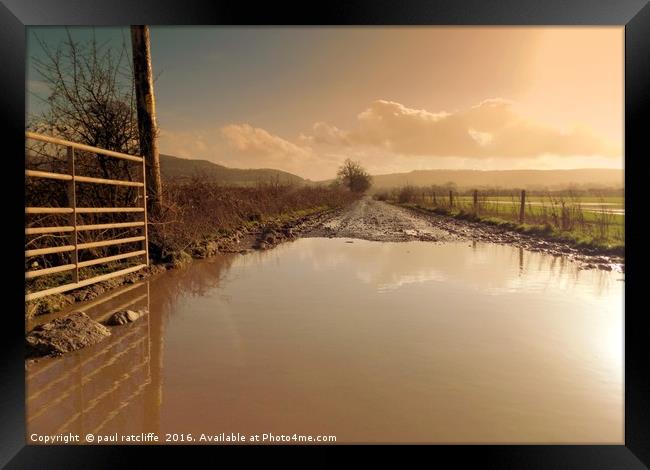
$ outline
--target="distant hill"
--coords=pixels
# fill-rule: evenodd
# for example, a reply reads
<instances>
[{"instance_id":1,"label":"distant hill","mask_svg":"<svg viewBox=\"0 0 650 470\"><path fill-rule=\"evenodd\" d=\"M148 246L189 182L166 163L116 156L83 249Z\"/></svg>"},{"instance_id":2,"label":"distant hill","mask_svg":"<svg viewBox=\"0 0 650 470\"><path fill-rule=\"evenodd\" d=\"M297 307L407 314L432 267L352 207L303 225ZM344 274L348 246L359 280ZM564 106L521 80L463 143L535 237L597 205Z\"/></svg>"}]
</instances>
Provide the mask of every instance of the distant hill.
<instances>
[{"instance_id":1,"label":"distant hill","mask_svg":"<svg viewBox=\"0 0 650 470\"><path fill-rule=\"evenodd\" d=\"M400 173L373 175L373 184L371 191L404 186L408 184L416 186L444 185L450 182L454 183L459 189L506 188L547 189L564 189L569 187L598 188L624 188L624 171L617 169L572 169L567 170L416 170L406 173ZM284 171L272 169L241 169L231 168L204 160L182 158L160 154L162 179L187 179L197 175L204 176L224 184L248 186L263 182L278 182L284 184L319 184ZM330 180L318 183L329 183Z\"/></svg>"},{"instance_id":2,"label":"distant hill","mask_svg":"<svg viewBox=\"0 0 650 470\"><path fill-rule=\"evenodd\" d=\"M562 189L570 187L591 187L624 188L624 170L612 169L572 169L570 170L492 170L488 171L474 170L418 170L406 173L399 173L380 175L373 175L373 191L385 188L401 187L408 184L416 186L444 185L452 181L460 189L497 187L508 188L541 189Z\"/></svg>"},{"instance_id":3,"label":"distant hill","mask_svg":"<svg viewBox=\"0 0 650 470\"><path fill-rule=\"evenodd\" d=\"M309 182L296 175L279 170L271 169L241 169L231 168L204 160L188 159L160 154L161 173L162 179L188 179L194 176L203 176L225 184L247 186L254 185L258 183L278 182L282 184L304 184Z\"/></svg>"}]
</instances>

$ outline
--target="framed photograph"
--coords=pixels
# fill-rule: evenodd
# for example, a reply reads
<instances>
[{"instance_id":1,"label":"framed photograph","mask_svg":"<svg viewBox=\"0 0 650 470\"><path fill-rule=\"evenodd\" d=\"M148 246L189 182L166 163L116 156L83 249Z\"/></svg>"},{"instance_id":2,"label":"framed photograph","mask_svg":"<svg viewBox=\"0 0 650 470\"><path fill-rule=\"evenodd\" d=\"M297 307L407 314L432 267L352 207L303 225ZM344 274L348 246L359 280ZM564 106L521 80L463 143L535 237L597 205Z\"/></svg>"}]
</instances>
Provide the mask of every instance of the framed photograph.
<instances>
[{"instance_id":1,"label":"framed photograph","mask_svg":"<svg viewBox=\"0 0 650 470\"><path fill-rule=\"evenodd\" d=\"M119 465L127 455L159 448L325 447L415 445L431 457L490 468L644 469L650 465L648 331L640 296L645 286L642 262L649 255L641 226L650 76L650 7L647 0L490 3L475 1L344 2L299 9L289 6L193 1L97 2L2 0L3 93L9 182L24 172L24 184L8 190L7 224L24 223L23 249L12 249L5 273L18 284L6 292L19 305L6 311L8 340L3 365L1 463L9 468L78 468Z\"/></svg>"}]
</instances>

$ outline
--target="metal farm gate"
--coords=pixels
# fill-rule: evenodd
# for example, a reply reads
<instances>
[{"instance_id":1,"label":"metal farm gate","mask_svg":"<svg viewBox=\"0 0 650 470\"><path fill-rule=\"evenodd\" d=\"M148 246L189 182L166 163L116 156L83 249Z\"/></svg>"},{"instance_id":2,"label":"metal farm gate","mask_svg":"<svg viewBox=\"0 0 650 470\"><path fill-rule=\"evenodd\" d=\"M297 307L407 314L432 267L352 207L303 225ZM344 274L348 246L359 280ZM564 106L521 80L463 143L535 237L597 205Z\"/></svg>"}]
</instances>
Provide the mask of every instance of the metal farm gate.
<instances>
[{"instance_id":1,"label":"metal farm gate","mask_svg":"<svg viewBox=\"0 0 650 470\"><path fill-rule=\"evenodd\" d=\"M39 290L33 290L24 296L27 301L89 285L137 271L148 266L148 249L146 191L146 175L144 158L94 147L26 131L26 139L59 148L65 148L67 165L67 170L63 172L42 171L25 169L26 178L36 178L66 182L67 205L63 207L52 206L32 207L25 207L26 226L25 231L26 238L37 235L65 234L57 237L60 244L25 250L26 260L51 254L68 252L71 256L68 263L48 267L44 265L38 269L26 269L25 276L26 281L47 275L70 272L72 276L72 282ZM104 156L138 164L136 180L109 179L79 175L75 170L75 150L85 153L84 158ZM77 184L92 185L107 185L138 188L134 206L122 207L111 206L103 207L77 207ZM128 259L137 257L142 258L142 263L84 279L80 279L80 269ZM138 242L140 249L114 255L88 259L80 261L80 251ZM138 230L139 235L79 243L79 233L91 231L106 231L114 229ZM134 214L137 220L118 222L93 224L81 223L78 216L84 214L117 214L119 213ZM55 214L66 216L67 224L51 226L33 226L29 218L39 214L42 216ZM62 237L65 243L61 244Z\"/></svg>"}]
</instances>

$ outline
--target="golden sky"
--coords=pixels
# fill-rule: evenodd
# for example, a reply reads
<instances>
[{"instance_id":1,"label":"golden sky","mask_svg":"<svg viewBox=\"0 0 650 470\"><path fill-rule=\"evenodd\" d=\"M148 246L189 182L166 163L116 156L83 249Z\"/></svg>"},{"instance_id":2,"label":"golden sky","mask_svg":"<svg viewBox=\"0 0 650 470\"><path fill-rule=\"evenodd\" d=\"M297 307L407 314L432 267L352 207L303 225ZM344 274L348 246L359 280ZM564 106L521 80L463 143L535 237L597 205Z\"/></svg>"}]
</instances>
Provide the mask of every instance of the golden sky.
<instances>
[{"instance_id":1,"label":"golden sky","mask_svg":"<svg viewBox=\"0 0 650 470\"><path fill-rule=\"evenodd\" d=\"M153 27L151 42L162 153L191 158L199 158L238 168L274 167L316 180L334 177L339 164L348 157L358 160L374 174L441 168L475 169L623 167L624 27L256 27ZM39 82L29 80L27 85L37 89Z\"/></svg>"}]
</instances>

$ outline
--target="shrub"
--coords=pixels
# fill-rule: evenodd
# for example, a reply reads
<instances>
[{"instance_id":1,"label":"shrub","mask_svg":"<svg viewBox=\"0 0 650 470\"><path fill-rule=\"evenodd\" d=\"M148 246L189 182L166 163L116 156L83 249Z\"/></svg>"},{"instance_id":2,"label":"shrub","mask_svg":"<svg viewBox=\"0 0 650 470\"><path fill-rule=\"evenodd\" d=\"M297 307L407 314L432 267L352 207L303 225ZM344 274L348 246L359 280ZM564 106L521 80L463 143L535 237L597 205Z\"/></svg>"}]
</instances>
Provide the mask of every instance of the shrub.
<instances>
[{"instance_id":1,"label":"shrub","mask_svg":"<svg viewBox=\"0 0 650 470\"><path fill-rule=\"evenodd\" d=\"M375 194L374 198L379 201L387 201L389 198L389 193L386 191L382 191Z\"/></svg>"},{"instance_id":2,"label":"shrub","mask_svg":"<svg viewBox=\"0 0 650 470\"><path fill-rule=\"evenodd\" d=\"M288 214L302 212L306 213L310 210L342 207L359 197L343 188L320 186L305 186L301 187L278 184L263 184L253 187L239 187L225 186L200 177L196 177L187 182L167 182L164 186L164 207L160 217L151 220L149 235L150 241L150 252L153 258L166 259L173 254L187 249L201 242L215 238L219 234L227 234L242 227L258 224L266 219Z\"/></svg>"}]
</instances>

